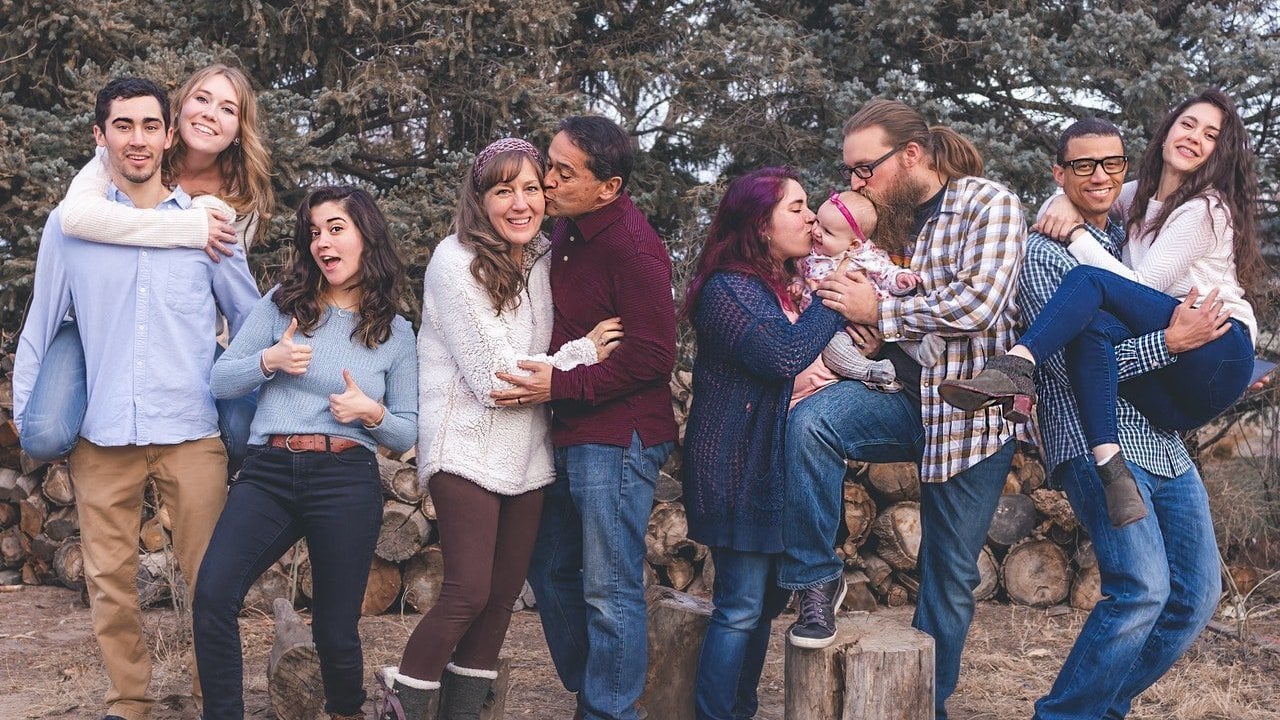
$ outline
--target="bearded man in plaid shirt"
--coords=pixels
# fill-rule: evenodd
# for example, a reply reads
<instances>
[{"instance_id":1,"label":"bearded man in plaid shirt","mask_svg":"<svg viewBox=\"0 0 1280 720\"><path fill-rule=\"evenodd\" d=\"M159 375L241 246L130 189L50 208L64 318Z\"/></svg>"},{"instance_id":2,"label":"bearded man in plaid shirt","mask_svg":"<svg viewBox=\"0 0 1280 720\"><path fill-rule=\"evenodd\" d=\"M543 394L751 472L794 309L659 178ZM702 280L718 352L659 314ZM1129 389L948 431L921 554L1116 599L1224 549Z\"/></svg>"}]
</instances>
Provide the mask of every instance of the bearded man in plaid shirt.
<instances>
[{"instance_id":1,"label":"bearded man in plaid shirt","mask_svg":"<svg viewBox=\"0 0 1280 720\"><path fill-rule=\"evenodd\" d=\"M955 688L962 650L974 610L973 589L978 583L977 559L1008 472L1020 429L1002 418L999 407L969 414L943 403L936 388L944 378L970 377L1015 342L1017 312L1014 300L1026 239L1021 203L1005 186L982 178L983 160L972 143L945 126L929 127L919 113L899 101L871 100L844 125L843 157L851 188L873 200L879 214L877 241L922 277L919 294L880 300L865 278L836 273L816 293L849 320L856 340L868 353L893 360L903 391L887 394L854 381L841 381L799 402L789 415L785 451L789 472L784 527L785 556L779 567L779 585L800 592L800 617L788 632L790 642L800 647L821 647L835 640L834 609L843 597L842 563L831 550L842 513L842 484L847 460L920 462L922 539L918 557L921 581L914 625L935 638L937 718L946 718L945 701ZM923 370L895 345L898 340L917 340L931 332L947 340L942 362Z\"/></svg>"}]
</instances>

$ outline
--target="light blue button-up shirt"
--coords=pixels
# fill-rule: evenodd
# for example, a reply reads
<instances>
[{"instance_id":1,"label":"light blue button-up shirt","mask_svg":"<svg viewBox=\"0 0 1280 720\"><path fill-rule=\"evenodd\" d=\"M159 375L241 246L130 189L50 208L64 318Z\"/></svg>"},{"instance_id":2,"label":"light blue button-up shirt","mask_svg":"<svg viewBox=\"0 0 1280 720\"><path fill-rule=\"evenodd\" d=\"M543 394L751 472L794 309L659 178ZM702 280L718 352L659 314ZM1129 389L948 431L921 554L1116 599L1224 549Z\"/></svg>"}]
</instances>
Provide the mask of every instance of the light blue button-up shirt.
<instances>
[{"instance_id":1,"label":"light blue button-up shirt","mask_svg":"<svg viewBox=\"0 0 1280 720\"><path fill-rule=\"evenodd\" d=\"M70 307L74 306L87 367L88 407L79 435L100 446L172 444L217 435L217 414L208 384L216 346L215 333L218 309L227 317L232 334L236 333L260 296L246 261L243 244L234 245L234 254L215 264L201 249L155 249L95 243L62 234L58 207L47 220L39 249L30 310L18 343L13 380L15 421L21 429L23 415L44 356L55 333ZM178 188L156 207L157 211L190 208L191 197ZM112 185L108 190L108 199L132 206L129 197Z\"/></svg>"}]
</instances>

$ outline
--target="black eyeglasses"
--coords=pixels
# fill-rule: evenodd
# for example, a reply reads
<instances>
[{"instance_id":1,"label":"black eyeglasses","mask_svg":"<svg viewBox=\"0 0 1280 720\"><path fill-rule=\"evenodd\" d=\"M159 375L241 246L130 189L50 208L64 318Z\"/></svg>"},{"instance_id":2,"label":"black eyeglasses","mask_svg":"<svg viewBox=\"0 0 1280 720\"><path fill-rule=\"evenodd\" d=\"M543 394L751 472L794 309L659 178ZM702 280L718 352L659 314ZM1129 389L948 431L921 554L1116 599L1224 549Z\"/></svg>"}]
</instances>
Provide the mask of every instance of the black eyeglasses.
<instances>
[{"instance_id":1,"label":"black eyeglasses","mask_svg":"<svg viewBox=\"0 0 1280 720\"><path fill-rule=\"evenodd\" d=\"M1129 158L1123 155L1100 158L1080 158L1073 160L1064 160L1059 164L1065 168L1070 168L1075 175L1085 177L1093 175L1100 164L1106 174L1113 175L1123 173L1127 168Z\"/></svg>"},{"instance_id":2,"label":"black eyeglasses","mask_svg":"<svg viewBox=\"0 0 1280 720\"><path fill-rule=\"evenodd\" d=\"M861 179L866 180L872 177L876 168L887 160L896 153L905 148L906 142L896 146L877 159L869 163L858 164L851 167L843 164L840 169L841 176L845 182L849 182L852 176L856 176Z\"/></svg>"}]
</instances>

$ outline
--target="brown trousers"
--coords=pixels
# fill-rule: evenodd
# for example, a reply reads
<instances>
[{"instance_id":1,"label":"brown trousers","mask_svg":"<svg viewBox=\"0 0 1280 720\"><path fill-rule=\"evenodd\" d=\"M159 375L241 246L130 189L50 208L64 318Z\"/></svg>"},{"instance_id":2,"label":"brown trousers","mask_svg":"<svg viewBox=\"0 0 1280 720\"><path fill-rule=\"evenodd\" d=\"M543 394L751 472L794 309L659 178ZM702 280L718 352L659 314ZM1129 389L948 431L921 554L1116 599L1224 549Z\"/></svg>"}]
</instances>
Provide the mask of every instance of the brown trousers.
<instances>
[{"instance_id":1,"label":"brown trousers","mask_svg":"<svg viewBox=\"0 0 1280 720\"><path fill-rule=\"evenodd\" d=\"M447 663L475 670L494 670L510 621L514 604L526 577L540 521L543 497L541 488L516 496L504 496L488 491L465 479L448 473L438 473L429 479L429 492L436 508L444 566L444 577L440 597L410 635L398 672L419 680L438 681Z\"/></svg>"},{"instance_id":2,"label":"brown trousers","mask_svg":"<svg viewBox=\"0 0 1280 720\"><path fill-rule=\"evenodd\" d=\"M152 667L143 632L136 585L139 534L147 479L154 480L159 498L169 514L178 564L189 591L194 591L197 572L225 501L227 456L221 439L214 437L171 445L101 447L81 438L69 457L80 524L85 576L91 603L90 615L110 684L105 700L109 711L128 720L146 720L155 701L148 693ZM193 694L198 702L202 699L193 661Z\"/></svg>"}]
</instances>

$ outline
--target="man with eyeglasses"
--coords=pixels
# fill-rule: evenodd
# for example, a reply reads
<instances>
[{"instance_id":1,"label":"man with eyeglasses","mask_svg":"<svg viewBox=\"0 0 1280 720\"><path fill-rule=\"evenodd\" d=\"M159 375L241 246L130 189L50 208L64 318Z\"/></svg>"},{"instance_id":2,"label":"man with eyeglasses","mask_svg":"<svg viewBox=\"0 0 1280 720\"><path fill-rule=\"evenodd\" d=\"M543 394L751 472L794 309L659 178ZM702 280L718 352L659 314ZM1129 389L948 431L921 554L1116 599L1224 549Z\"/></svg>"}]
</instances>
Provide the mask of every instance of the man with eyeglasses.
<instances>
[{"instance_id":1,"label":"man with eyeglasses","mask_svg":"<svg viewBox=\"0 0 1280 720\"><path fill-rule=\"evenodd\" d=\"M1177 434L1158 429L1122 397L1117 399L1117 427L1122 451L1134 475L1150 477L1150 515L1119 530L1109 520L1102 484L1084 435L1062 352L1038 363L1035 375L1043 457L1053 485L1065 490L1077 517L1089 533L1101 576L1101 600L1095 605L1050 692L1036 703L1036 720L1117 718L1126 716L1134 698L1159 678L1187 648L1212 615L1219 594L1217 553L1206 491L1183 444ZM1087 232L1118 259L1126 238L1123 221L1108 216L1120 196L1128 163L1119 129L1105 120L1090 117L1070 125L1059 138L1053 178L1085 221L1069 230L1073 238ZM1163 331L1124 340L1115 346L1121 382L1172 363L1176 353L1194 349L1214 338L1218 305L1209 301L1195 309L1193 292ZM1028 324L1039 314L1068 271L1080 264L1064 246L1038 231L1030 234L1019 284L1018 300Z\"/></svg>"},{"instance_id":2,"label":"man with eyeglasses","mask_svg":"<svg viewBox=\"0 0 1280 720\"><path fill-rule=\"evenodd\" d=\"M917 111L898 101L873 100L858 111L844 126L843 157L851 187L876 203L879 219L876 241L892 254L903 256L921 277L919 294L881 300L863 277L843 275L825 280L816 293L854 325L868 351L893 360L903 392L882 394L856 382L841 382L799 402L789 414L785 447L789 475L784 524L785 555L779 570L779 585L801 591L799 618L788 634L792 645L814 649L831 643L835 636L834 609L843 597L842 564L832 549L842 510L842 486L847 460L921 462L921 542L918 558L921 580L914 625L935 638L935 716L946 719L945 702L956 686L962 650L975 607L972 592L978 581L977 559L1012 460L1016 437L1027 439L1026 430L1004 420L998 408L970 414L945 405L936 390L943 378L968 377L1015 342L1016 310L1013 302L1026 233L1020 202L1006 187L982 177L983 160L972 143L945 126L929 126ZM923 370L892 342L881 345L881 340L919 339L929 332L941 335L947 343L941 362Z\"/></svg>"}]
</instances>

